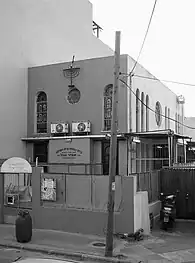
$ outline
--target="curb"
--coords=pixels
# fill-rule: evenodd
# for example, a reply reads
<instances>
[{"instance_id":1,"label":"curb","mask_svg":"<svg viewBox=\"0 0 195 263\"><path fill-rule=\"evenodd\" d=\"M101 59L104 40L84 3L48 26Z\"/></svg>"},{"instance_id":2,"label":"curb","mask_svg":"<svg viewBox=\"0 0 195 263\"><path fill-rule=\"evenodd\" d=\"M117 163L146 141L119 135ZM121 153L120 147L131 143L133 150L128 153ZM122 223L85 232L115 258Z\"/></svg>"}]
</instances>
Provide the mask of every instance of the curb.
<instances>
[{"instance_id":1,"label":"curb","mask_svg":"<svg viewBox=\"0 0 195 263\"><path fill-rule=\"evenodd\" d=\"M96 262L96 261L100 262L117 263L135 263L139 262L135 259L134 258L132 262L132 259L120 259L112 257L113 258L109 258L102 256L92 255L83 253L71 252L66 251L58 249L54 250L55 249L50 249L46 247L42 246L38 246L33 244L29 245L23 245L15 243L1 243L0 241L0 247L9 248L11 248L23 250L40 253L51 255L59 256L63 256L70 259L74 260L83 261L92 261Z\"/></svg>"}]
</instances>

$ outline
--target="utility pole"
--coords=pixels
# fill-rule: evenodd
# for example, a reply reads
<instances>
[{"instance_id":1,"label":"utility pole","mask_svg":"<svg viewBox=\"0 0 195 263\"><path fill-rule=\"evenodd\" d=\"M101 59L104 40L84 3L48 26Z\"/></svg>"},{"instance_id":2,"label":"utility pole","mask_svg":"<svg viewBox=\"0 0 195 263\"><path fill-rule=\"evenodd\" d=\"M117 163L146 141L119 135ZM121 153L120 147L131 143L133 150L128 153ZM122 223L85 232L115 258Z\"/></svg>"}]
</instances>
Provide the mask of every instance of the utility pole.
<instances>
[{"instance_id":1,"label":"utility pole","mask_svg":"<svg viewBox=\"0 0 195 263\"><path fill-rule=\"evenodd\" d=\"M116 168L117 146L117 141L118 119L118 88L119 84L120 64L120 36L121 32L120 31L116 31L115 44L115 55L114 76L114 82L112 98L112 116L111 137L110 149L109 170L109 180L108 199L108 203L107 208L108 212L107 227L106 244L105 255L107 257L112 257L113 251L113 240L114 218L114 213L115 191L115 184Z\"/></svg>"}]
</instances>

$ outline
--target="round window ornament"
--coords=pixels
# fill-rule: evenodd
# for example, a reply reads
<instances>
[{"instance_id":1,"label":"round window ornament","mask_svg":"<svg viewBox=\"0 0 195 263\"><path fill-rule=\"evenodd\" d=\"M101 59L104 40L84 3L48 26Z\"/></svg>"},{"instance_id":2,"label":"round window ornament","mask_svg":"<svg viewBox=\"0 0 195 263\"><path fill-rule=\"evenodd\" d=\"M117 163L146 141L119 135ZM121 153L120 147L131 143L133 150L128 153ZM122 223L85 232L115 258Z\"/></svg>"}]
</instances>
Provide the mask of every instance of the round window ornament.
<instances>
[{"instance_id":1,"label":"round window ornament","mask_svg":"<svg viewBox=\"0 0 195 263\"><path fill-rule=\"evenodd\" d=\"M72 88L74 89L69 90L67 98L67 101L71 104L75 104L79 102L81 96L80 91L76 88Z\"/></svg>"},{"instance_id":2,"label":"round window ornament","mask_svg":"<svg viewBox=\"0 0 195 263\"><path fill-rule=\"evenodd\" d=\"M160 126L161 125L162 117L162 110L161 105L159 101L156 102L155 111L155 116L157 125Z\"/></svg>"}]
</instances>

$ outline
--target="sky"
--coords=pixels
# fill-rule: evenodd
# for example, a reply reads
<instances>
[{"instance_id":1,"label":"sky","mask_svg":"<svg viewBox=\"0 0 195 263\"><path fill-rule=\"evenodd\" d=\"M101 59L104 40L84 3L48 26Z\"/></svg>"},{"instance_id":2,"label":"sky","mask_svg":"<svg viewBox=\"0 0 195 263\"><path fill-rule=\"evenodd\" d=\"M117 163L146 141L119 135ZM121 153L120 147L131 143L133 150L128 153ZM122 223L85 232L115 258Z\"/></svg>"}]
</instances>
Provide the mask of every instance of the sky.
<instances>
[{"instance_id":1,"label":"sky","mask_svg":"<svg viewBox=\"0 0 195 263\"><path fill-rule=\"evenodd\" d=\"M180 82L185 83L195 84L195 0L158 0L156 6L149 32L142 52L140 57L139 62L156 77L160 79ZM89 0L93 5L93 18L95 22L101 26L103 30L100 35L100 39L114 49L115 41L115 31L121 31L121 54L128 54L136 60L139 53L148 24L155 0ZM182 94L185 98L185 116L195 116L195 87L176 84L163 83L178 95Z\"/></svg>"}]
</instances>

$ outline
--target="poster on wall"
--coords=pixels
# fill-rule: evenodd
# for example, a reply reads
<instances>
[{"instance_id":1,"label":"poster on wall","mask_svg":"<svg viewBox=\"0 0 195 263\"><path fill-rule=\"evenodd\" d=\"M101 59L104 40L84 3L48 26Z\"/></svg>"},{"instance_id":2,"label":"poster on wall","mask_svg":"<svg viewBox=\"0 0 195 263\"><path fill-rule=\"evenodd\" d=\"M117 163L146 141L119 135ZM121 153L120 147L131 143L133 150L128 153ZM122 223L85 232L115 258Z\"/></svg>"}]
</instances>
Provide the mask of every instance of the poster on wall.
<instances>
[{"instance_id":1,"label":"poster on wall","mask_svg":"<svg viewBox=\"0 0 195 263\"><path fill-rule=\"evenodd\" d=\"M56 179L50 178L42 178L41 189L41 200L46 201L56 201Z\"/></svg>"}]
</instances>

